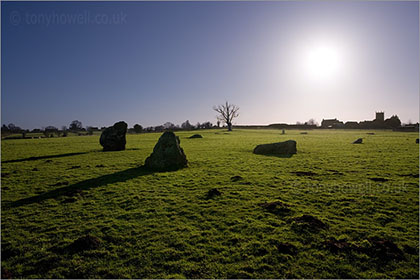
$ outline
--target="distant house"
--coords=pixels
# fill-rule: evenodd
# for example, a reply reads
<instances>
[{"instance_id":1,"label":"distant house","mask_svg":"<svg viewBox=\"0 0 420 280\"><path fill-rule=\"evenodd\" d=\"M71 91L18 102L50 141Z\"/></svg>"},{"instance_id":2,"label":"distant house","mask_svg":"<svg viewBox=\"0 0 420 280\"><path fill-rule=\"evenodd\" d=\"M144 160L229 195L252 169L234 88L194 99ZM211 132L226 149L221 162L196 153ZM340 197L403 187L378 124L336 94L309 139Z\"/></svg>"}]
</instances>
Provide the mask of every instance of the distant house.
<instances>
[{"instance_id":1,"label":"distant house","mask_svg":"<svg viewBox=\"0 0 420 280\"><path fill-rule=\"evenodd\" d=\"M345 123L344 126L346 128L351 129L355 129L359 128L359 123L355 121L349 121Z\"/></svg>"},{"instance_id":2,"label":"distant house","mask_svg":"<svg viewBox=\"0 0 420 280\"><path fill-rule=\"evenodd\" d=\"M321 123L321 127L324 128L339 128L344 126L344 123L335 118L336 119L323 119Z\"/></svg>"},{"instance_id":3,"label":"distant house","mask_svg":"<svg viewBox=\"0 0 420 280\"><path fill-rule=\"evenodd\" d=\"M353 121L349 121L344 124L344 123L336 118L332 119L323 119L321 123L321 128L335 128L356 129L392 129L395 131L419 131L418 126L414 125L407 126L401 127L401 122L398 116L394 115L387 119L385 119L385 114L383 111L375 112L375 119L371 120L367 120L359 122Z\"/></svg>"},{"instance_id":4,"label":"distant house","mask_svg":"<svg viewBox=\"0 0 420 280\"><path fill-rule=\"evenodd\" d=\"M368 120L364 121L363 121L359 123L359 127L365 129L371 129L375 128L374 121Z\"/></svg>"},{"instance_id":5,"label":"distant house","mask_svg":"<svg viewBox=\"0 0 420 280\"><path fill-rule=\"evenodd\" d=\"M406 125L398 127L393 129L393 131L406 132L419 132L419 123L412 125Z\"/></svg>"}]
</instances>

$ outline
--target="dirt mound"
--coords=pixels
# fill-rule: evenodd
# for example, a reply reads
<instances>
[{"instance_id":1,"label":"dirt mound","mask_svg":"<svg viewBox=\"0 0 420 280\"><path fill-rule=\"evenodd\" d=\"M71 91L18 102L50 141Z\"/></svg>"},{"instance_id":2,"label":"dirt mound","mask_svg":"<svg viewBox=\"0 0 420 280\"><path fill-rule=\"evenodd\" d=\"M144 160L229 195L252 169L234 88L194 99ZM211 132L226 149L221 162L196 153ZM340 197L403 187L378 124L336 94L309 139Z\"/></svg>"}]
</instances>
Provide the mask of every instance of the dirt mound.
<instances>
[{"instance_id":1,"label":"dirt mound","mask_svg":"<svg viewBox=\"0 0 420 280\"><path fill-rule=\"evenodd\" d=\"M405 259L404 255L402 251L396 244L389 240L377 238L369 238L368 241L370 242L371 246L368 247L363 250L369 255L377 258L384 261L393 260L401 260Z\"/></svg>"},{"instance_id":2,"label":"dirt mound","mask_svg":"<svg viewBox=\"0 0 420 280\"><path fill-rule=\"evenodd\" d=\"M289 243L281 243L281 242L275 245L280 253L288 254L292 255L296 254L297 248L293 245Z\"/></svg>"},{"instance_id":3,"label":"dirt mound","mask_svg":"<svg viewBox=\"0 0 420 280\"><path fill-rule=\"evenodd\" d=\"M77 166L73 166L68 169L77 169L82 167L79 165L75 165Z\"/></svg>"},{"instance_id":4,"label":"dirt mound","mask_svg":"<svg viewBox=\"0 0 420 280\"><path fill-rule=\"evenodd\" d=\"M378 238L368 238L367 241L368 241L367 246L353 245L344 240L336 240L334 237L322 243L327 249L334 253L347 252L351 250L354 251L363 253L369 256L382 262L386 262L392 260L401 260L405 259L403 251L399 248L396 244L389 240ZM414 250L410 253L417 254L417 250Z\"/></svg>"},{"instance_id":5,"label":"dirt mound","mask_svg":"<svg viewBox=\"0 0 420 280\"><path fill-rule=\"evenodd\" d=\"M216 188L212 188L214 189L209 190L206 197L208 199L210 199L216 196L220 196L221 194L221 192Z\"/></svg>"},{"instance_id":6,"label":"dirt mound","mask_svg":"<svg viewBox=\"0 0 420 280\"><path fill-rule=\"evenodd\" d=\"M229 179L233 182L236 182L241 180L244 178L242 177L237 175L232 177Z\"/></svg>"},{"instance_id":7,"label":"dirt mound","mask_svg":"<svg viewBox=\"0 0 420 280\"><path fill-rule=\"evenodd\" d=\"M85 235L87 236L80 237L67 247L67 250L70 252L75 253L87 250L98 249L101 243L101 242L97 237L89 235Z\"/></svg>"},{"instance_id":8,"label":"dirt mound","mask_svg":"<svg viewBox=\"0 0 420 280\"><path fill-rule=\"evenodd\" d=\"M318 230L328 228L327 224L326 224L317 218L311 215L302 215L302 216L292 219L296 224L307 228L313 230Z\"/></svg>"},{"instance_id":9,"label":"dirt mound","mask_svg":"<svg viewBox=\"0 0 420 280\"><path fill-rule=\"evenodd\" d=\"M371 180L377 182L387 182L388 180L389 179L378 177L374 177L372 178L368 178Z\"/></svg>"},{"instance_id":10,"label":"dirt mound","mask_svg":"<svg viewBox=\"0 0 420 280\"><path fill-rule=\"evenodd\" d=\"M288 205L280 201L273 201L275 202L270 202L258 204L260 206L269 212L277 214L280 214L290 212L291 210L289 209L290 205Z\"/></svg>"},{"instance_id":11,"label":"dirt mound","mask_svg":"<svg viewBox=\"0 0 420 280\"><path fill-rule=\"evenodd\" d=\"M346 241L341 240L339 241L334 238L333 238L324 242L323 245L329 250L334 253L345 252L349 250L350 248L350 244Z\"/></svg>"},{"instance_id":12,"label":"dirt mound","mask_svg":"<svg viewBox=\"0 0 420 280\"><path fill-rule=\"evenodd\" d=\"M290 172L298 176L315 176L319 174L309 171L297 171L293 172Z\"/></svg>"}]
</instances>

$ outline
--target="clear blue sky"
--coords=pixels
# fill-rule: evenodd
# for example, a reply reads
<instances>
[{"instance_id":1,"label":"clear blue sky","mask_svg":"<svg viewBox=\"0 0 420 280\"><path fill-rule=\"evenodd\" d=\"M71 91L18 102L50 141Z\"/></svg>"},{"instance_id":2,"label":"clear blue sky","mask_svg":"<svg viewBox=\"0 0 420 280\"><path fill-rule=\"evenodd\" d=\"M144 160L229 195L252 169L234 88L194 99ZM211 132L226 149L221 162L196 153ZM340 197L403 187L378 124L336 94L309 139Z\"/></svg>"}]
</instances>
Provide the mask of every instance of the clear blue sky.
<instances>
[{"instance_id":1,"label":"clear blue sky","mask_svg":"<svg viewBox=\"0 0 420 280\"><path fill-rule=\"evenodd\" d=\"M78 118L85 126L107 126L124 119L131 126L139 122L142 126L158 125L168 121L179 124L188 119L192 123L216 120L212 107L227 100L241 107L236 124L265 124L282 122L293 123L314 118L319 122L324 118L338 118L342 120L356 120L373 119L375 111L384 110L386 118L396 113L403 122L419 120L419 2L353 2L326 1L322 2L124 2L117 3L97 2L22 2L2 2L1 58L2 124L13 123L24 128L39 128L51 125L61 127Z\"/></svg>"}]
</instances>

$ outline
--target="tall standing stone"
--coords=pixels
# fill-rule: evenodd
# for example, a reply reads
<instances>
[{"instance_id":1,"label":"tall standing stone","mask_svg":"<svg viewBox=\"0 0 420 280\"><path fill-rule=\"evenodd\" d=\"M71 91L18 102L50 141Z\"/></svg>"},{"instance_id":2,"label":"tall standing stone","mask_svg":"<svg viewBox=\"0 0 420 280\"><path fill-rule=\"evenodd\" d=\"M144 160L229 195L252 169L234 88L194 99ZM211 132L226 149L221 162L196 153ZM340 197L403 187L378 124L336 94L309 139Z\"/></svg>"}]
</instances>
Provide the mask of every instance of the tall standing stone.
<instances>
[{"instance_id":1,"label":"tall standing stone","mask_svg":"<svg viewBox=\"0 0 420 280\"><path fill-rule=\"evenodd\" d=\"M170 171L177 170L182 168L187 167L187 159L185 154L183 150L180 146L180 142L179 138L172 132L167 131L162 134L154 148L152 154L147 158L145 162L145 166L151 169L159 171Z\"/></svg>"},{"instance_id":2,"label":"tall standing stone","mask_svg":"<svg viewBox=\"0 0 420 280\"><path fill-rule=\"evenodd\" d=\"M100 137L100 143L103 147L103 151L116 151L125 150L126 140L127 125L128 124L123 121L121 121L116 123L112 126L105 129L102 133Z\"/></svg>"}]
</instances>

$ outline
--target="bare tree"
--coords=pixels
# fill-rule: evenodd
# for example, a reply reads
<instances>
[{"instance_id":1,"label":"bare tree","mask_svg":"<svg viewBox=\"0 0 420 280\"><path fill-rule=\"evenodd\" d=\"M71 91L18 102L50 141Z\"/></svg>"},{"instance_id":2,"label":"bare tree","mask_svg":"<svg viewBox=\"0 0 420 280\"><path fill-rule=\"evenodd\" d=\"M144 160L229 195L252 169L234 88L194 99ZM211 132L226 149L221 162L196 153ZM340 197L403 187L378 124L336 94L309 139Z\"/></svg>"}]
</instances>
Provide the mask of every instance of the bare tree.
<instances>
[{"instance_id":1,"label":"bare tree","mask_svg":"<svg viewBox=\"0 0 420 280\"><path fill-rule=\"evenodd\" d=\"M227 127L228 127L228 131L232 131L232 123L233 119L239 116L239 112L238 114L239 109L236 105L230 104L226 101L226 102L227 103L216 106L213 107L214 110L219 113L218 120L222 121L222 122L226 123Z\"/></svg>"},{"instance_id":2,"label":"bare tree","mask_svg":"<svg viewBox=\"0 0 420 280\"><path fill-rule=\"evenodd\" d=\"M307 125L313 125L318 126L318 124L315 120L315 119L312 118L310 119L306 122L304 123Z\"/></svg>"}]
</instances>

